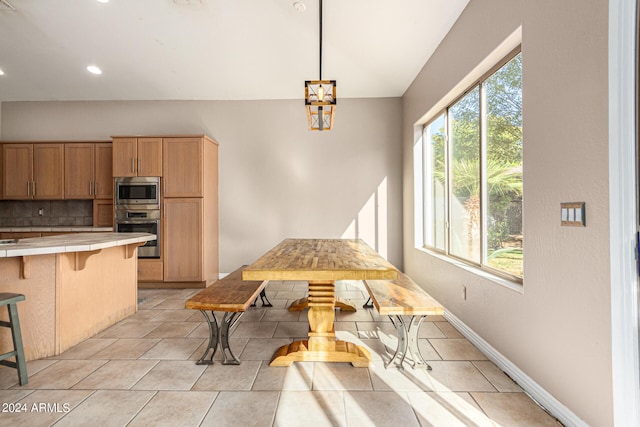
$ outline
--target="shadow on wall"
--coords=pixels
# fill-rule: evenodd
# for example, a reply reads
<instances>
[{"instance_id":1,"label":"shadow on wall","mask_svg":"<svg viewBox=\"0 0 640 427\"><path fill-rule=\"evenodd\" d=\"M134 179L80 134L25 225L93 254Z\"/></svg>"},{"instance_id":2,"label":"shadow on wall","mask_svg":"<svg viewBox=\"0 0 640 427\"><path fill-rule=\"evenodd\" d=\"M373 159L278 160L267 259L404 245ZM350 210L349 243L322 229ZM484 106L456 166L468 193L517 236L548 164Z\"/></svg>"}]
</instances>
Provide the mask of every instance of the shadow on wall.
<instances>
[{"instance_id":1,"label":"shadow on wall","mask_svg":"<svg viewBox=\"0 0 640 427\"><path fill-rule=\"evenodd\" d=\"M383 257L388 259L388 232L387 228L388 224L387 217L388 208L387 187L387 176L382 181L353 219L342 234L341 238L357 238L363 240Z\"/></svg>"}]
</instances>

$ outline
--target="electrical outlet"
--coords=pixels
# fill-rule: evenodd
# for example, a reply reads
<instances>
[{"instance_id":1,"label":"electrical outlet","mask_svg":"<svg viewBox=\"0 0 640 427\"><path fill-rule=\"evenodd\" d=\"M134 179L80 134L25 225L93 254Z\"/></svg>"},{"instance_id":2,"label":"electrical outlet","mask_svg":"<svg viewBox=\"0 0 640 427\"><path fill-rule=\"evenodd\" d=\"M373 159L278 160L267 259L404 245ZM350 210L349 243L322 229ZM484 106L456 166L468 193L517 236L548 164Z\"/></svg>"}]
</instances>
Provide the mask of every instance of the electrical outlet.
<instances>
[{"instance_id":1,"label":"electrical outlet","mask_svg":"<svg viewBox=\"0 0 640 427\"><path fill-rule=\"evenodd\" d=\"M462 300L466 300L467 296L467 289L465 285L461 285L461 289L460 287L461 292L461 296Z\"/></svg>"},{"instance_id":2,"label":"electrical outlet","mask_svg":"<svg viewBox=\"0 0 640 427\"><path fill-rule=\"evenodd\" d=\"M43 216L44 210L43 208L39 208L38 211L38 216Z\"/></svg>"}]
</instances>

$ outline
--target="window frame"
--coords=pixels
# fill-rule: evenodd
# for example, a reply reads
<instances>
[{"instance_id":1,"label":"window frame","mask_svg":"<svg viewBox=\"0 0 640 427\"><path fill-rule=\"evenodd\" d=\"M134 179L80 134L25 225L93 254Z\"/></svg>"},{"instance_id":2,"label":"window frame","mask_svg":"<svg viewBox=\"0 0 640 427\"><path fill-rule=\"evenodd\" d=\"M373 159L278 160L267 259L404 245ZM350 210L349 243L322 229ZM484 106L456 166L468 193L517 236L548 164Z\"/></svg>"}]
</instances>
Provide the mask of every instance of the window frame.
<instances>
[{"instance_id":1,"label":"window frame","mask_svg":"<svg viewBox=\"0 0 640 427\"><path fill-rule=\"evenodd\" d=\"M421 176L423 188L421 192L422 238L422 247L427 250L435 252L440 255L462 263L503 279L523 285L523 278L491 266L487 264L486 250L488 242L487 227L487 190L485 181L486 173L487 144L486 91L484 86L487 80L509 62L523 52L520 44L504 56L495 64L463 90L461 94L446 104L423 123L421 131L422 143ZM450 109L477 87L479 91L479 160L479 168L481 215L479 226L480 240L480 263L475 262L452 253L451 246L451 225L452 221L450 203L453 178L451 165L452 153L452 145L450 141L451 130ZM445 190L444 205L445 203L444 250L428 243L427 235L429 228L434 224L427 224L428 215L426 211L427 207L427 172L430 168L428 164L430 136L427 132L429 126L444 116L445 125L445 146L444 153L445 157L444 174L446 178L444 185ZM523 277L524 275L524 257L523 259Z\"/></svg>"}]
</instances>

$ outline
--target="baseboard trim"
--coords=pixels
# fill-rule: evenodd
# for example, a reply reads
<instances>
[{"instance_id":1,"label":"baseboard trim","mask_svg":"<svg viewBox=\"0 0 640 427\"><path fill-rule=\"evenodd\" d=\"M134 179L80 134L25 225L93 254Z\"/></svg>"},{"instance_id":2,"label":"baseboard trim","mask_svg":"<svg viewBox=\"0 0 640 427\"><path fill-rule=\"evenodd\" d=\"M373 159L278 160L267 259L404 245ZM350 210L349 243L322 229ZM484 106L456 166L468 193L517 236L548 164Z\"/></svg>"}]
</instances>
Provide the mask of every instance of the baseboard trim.
<instances>
[{"instance_id":1,"label":"baseboard trim","mask_svg":"<svg viewBox=\"0 0 640 427\"><path fill-rule=\"evenodd\" d=\"M581 419L538 384L524 372L494 348L487 342L453 314L445 310L444 318L450 323L467 339L473 344L488 358L510 377L533 399L543 408L554 417L566 426L585 427L589 425Z\"/></svg>"}]
</instances>

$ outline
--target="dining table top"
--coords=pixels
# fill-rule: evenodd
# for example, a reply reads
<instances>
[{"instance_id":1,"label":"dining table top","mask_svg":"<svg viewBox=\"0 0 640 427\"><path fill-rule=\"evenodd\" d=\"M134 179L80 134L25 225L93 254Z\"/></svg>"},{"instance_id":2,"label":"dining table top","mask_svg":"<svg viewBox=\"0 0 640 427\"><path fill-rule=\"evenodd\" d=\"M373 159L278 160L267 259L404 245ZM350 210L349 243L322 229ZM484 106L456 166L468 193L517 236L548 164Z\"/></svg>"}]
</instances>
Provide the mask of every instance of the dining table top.
<instances>
[{"instance_id":1,"label":"dining table top","mask_svg":"<svg viewBox=\"0 0 640 427\"><path fill-rule=\"evenodd\" d=\"M396 279L399 270L369 246L362 239L301 239L287 238L266 253L248 267L243 270L242 276L243 280L301 280L316 281Z\"/></svg>"}]
</instances>

